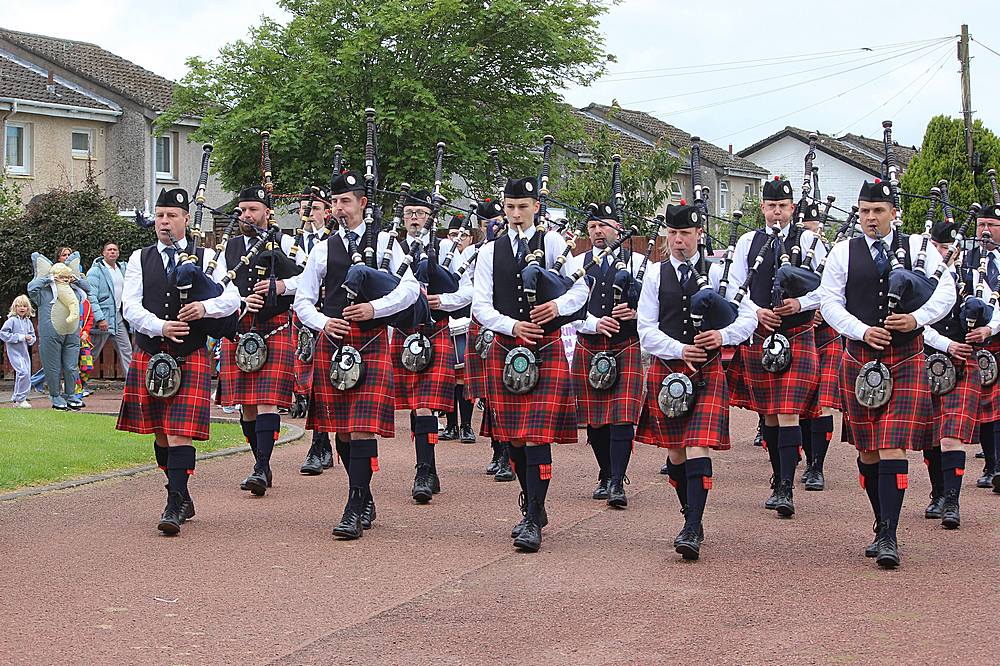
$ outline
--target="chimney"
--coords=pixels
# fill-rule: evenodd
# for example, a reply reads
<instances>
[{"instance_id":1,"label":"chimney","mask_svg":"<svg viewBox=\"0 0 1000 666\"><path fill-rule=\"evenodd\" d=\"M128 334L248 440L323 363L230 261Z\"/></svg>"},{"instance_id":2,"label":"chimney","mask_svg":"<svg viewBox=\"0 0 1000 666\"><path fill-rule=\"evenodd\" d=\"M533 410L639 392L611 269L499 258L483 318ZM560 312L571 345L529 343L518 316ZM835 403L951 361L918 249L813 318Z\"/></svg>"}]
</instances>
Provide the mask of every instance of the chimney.
<instances>
[{"instance_id":1,"label":"chimney","mask_svg":"<svg viewBox=\"0 0 1000 666\"><path fill-rule=\"evenodd\" d=\"M733 145L730 143L728 146L728 151L731 156L733 153Z\"/></svg>"},{"instance_id":2,"label":"chimney","mask_svg":"<svg viewBox=\"0 0 1000 666\"><path fill-rule=\"evenodd\" d=\"M54 75L52 70L48 70L47 77L47 82L46 89L48 93L54 93L56 88L55 87Z\"/></svg>"}]
</instances>

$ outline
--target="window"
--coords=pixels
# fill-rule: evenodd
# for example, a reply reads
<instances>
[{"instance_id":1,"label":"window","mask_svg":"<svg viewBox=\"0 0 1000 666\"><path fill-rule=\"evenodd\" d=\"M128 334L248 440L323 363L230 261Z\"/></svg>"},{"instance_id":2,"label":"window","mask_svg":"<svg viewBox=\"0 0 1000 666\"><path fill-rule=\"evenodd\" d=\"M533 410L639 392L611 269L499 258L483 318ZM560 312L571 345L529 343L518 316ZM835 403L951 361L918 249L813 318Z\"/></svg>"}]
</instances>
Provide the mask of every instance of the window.
<instances>
[{"instance_id":1,"label":"window","mask_svg":"<svg viewBox=\"0 0 1000 666\"><path fill-rule=\"evenodd\" d=\"M727 212L729 209L729 198L730 200L729 186L727 181L719 181L719 208L721 212Z\"/></svg>"},{"instance_id":2,"label":"window","mask_svg":"<svg viewBox=\"0 0 1000 666\"><path fill-rule=\"evenodd\" d=\"M74 129L72 133L71 144L71 148L72 156L76 158L87 158L92 156L93 143L92 140L93 136L91 130L85 129Z\"/></svg>"},{"instance_id":3,"label":"window","mask_svg":"<svg viewBox=\"0 0 1000 666\"><path fill-rule=\"evenodd\" d=\"M754 189L752 184L749 183L744 185L744 200L748 200L753 199Z\"/></svg>"},{"instance_id":4,"label":"window","mask_svg":"<svg viewBox=\"0 0 1000 666\"><path fill-rule=\"evenodd\" d=\"M5 131L4 163L8 172L15 175L30 175L31 146L30 125L23 123L7 123Z\"/></svg>"},{"instance_id":5,"label":"window","mask_svg":"<svg viewBox=\"0 0 1000 666\"><path fill-rule=\"evenodd\" d=\"M676 203L683 197L682 192L680 184L677 180L672 180L669 185L671 201Z\"/></svg>"},{"instance_id":6,"label":"window","mask_svg":"<svg viewBox=\"0 0 1000 666\"><path fill-rule=\"evenodd\" d=\"M164 136L157 137L155 143L155 158L156 178L163 180L174 180L175 176L174 171L174 136L172 134Z\"/></svg>"}]
</instances>

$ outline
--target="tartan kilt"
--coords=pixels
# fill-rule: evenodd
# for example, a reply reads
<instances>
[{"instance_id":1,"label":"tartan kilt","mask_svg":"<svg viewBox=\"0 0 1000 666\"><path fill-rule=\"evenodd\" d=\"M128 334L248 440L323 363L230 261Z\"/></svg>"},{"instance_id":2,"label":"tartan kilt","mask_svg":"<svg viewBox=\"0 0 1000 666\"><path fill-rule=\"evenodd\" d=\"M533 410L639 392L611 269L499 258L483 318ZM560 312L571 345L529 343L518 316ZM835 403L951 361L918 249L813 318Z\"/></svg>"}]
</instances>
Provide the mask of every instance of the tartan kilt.
<instances>
[{"instance_id":1,"label":"tartan kilt","mask_svg":"<svg viewBox=\"0 0 1000 666\"><path fill-rule=\"evenodd\" d=\"M639 420L635 438L639 442L665 448L705 447L717 450L728 450L730 446L729 423L729 396L725 372L722 368L720 355L716 354L694 374L683 360L664 361L655 357L647 375L646 386L646 397ZM673 372L681 372L689 376L696 385L694 403L690 412L680 418L667 418L660 409L657 399L664 379ZM698 387L696 383L703 380L707 383L704 387Z\"/></svg>"},{"instance_id":2,"label":"tartan kilt","mask_svg":"<svg viewBox=\"0 0 1000 666\"><path fill-rule=\"evenodd\" d=\"M819 384L817 394L817 403L819 408L829 408L842 410L839 379L840 366L843 355L843 339L829 324L815 327L814 333L819 360Z\"/></svg>"},{"instance_id":3,"label":"tartan kilt","mask_svg":"<svg viewBox=\"0 0 1000 666\"><path fill-rule=\"evenodd\" d=\"M293 391L294 393L308 396L311 392L312 388L313 368L312 360L305 362L299 359L297 354L293 353L293 372L294 376ZM304 325L299 321L298 316L293 314L293 330L292 337L293 345L297 350L297 342L298 330Z\"/></svg>"},{"instance_id":4,"label":"tartan kilt","mask_svg":"<svg viewBox=\"0 0 1000 666\"><path fill-rule=\"evenodd\" d=\"M189 438L201 441L209 439L211 400L211 363L207 349L204 345L185 357L181 366L181 385L176 395L166 399L155 397L149 394L144 384L147 367L151 355L139 347L135 349L127 376L120 409L115 429L142 434L158 433ZM164 351L171 352L169 344Z\"/></svg>"},{"instance_id":5,"label":"tartan kilt","mask_svg":"<svg viewBox=\"0 0 1000 666\"><path fill-rule=\"evenodd\" d=\"M389 344L387 338L387 328L383 327L371 331L363 332L352 322L350 332L343 338L343 343L354 347L361 352L366 369L364 379L353 389L342 391L335 389L329 380L331 361L336 348L328 336L321 333L318 337L317 348L314 354L314 378L312 396L306 421L306 429L327 432L351 433L356 432L369 432L388 438L394 437L394 410L392 364L389 357Z\"/></svg>"},{"instance_id":6,"label":"tartan kilt","mask_svg":"<svg viewBox=\"0 0 1000 666\"><path fill-rule=\"evenodd\" d=\"M1000 420L1000 379L991 386L981 386L980 406L978 419L980 423L988 423ZM1000 362L1000 336L993 336L986 344L983 348L991 352ZM974 376L979 377L978 366Z\"/></svg>"},{"instance_id":7,"label":"tartan kilt","mask_svg":"<svg viewBox=\"0 0 1000 666\"><path fill-rule=\"evenodd\" d=\"M933 438L938 442L944 438L952 438L960 440L964 444L971 444L977 440L977 429L981 387L977 362L972 354L964 363L964 373L959 377L953 390L942 396L931 395L933 414ZM963 362L951 357L957 369L961 368Z\"/></svg>"},{"instance_id":8,"label":"tartan kilt","mask_svg":"<svg viewBox=\"0 0 1000 666\"><path fill-rule=\"evenodd\" d=\"M533 390L525 394L515 395L504 388L502 381L504 361L508 351L520 345L515 339L505 335L497 334L484 363L485 380L492 422L491 436L500 441L523 440L536 443L574 443L578 441L575 400L569 366L559 329L546 335L531 349L541 364L538 383Z\"/></svg>"},{"instance_id":9,"label":"tartan kilt","mask_svg":"<svg viewBox=\"0 0 1000 666\"><path fill-rule=\"evenodd\" d=\"M486 389L483 374L483 360L475 349L475 341L482 326L472 318L470 323L466 348L464 373L466 397L470 399L474 397L481 398L486 397Z\"/></svg>"},{"instance_id":10,"label":"tartan kilt","mask_svg":"<svg viewBox=\"0 0 1000 666\"><path fill-rule=\"evenodd\" d=\"M893 381L893 391L888 404L876 409L865 408L856 401L854 386L860 369L864 363L875 359L877 354L865 342L849 340L841 363L840 384L852 442L858 451L872 451L888 448L908 448L921 451L932 435L932 413L931 396L926 374L922 335L918 335L915 339L901 346L890 347L882 353L882 361L889 367Z\"/></svg>"},{"instance_id":11,"label":"tartan kilt","mask_svg":"<svg viewBox=\"0 0 1000 666\"><path fill-rule=\"evenodd\" d=\"M390 344L390 348L395 388L395 410L414 410L421 408L445 412L454 412L455 371L454 366L454 348L449 332L448 320L445 319L430 326L424 327L423 332L430 340L433 347L433 353L430 366L422 372L411 372L404 367L401 359L404 341L411 332L395 329Z\"/></svg>"},{"instance_id":12,"label":"tartan kilt","mask_svg":"<svg viewBox=\"0 0 1000 666\"><path fill-rule=\"evenodd\" d=\"M744 343L735 347L733 356L726 371L726 379L729 390L731 406L751 410L749 393L744 379L745 371L743 367L744 359L749 352L750 348L748 344Z\"/></svg>"},{"instance_id":13,"label":"tartan kilt","mask_svg":"<svg viewBox=\"0 0 1000 666\"><path fill-rule=\"evenodd\" d=\"M262 323L258 323L257 332L264 336L282 326L287 326L282 330L266 338L267 358L261 369L252 373L243 372L236 365L236 343L225 338L222 342L220 380L217 395L217 403L224 406L241 405L272 405L290 408L295 377L293 370L296 344L293 340L293 327L289 325L289 313L281 313ZM250 330L252 322L246 318L240 325L239 331L242 335Z\"/></svg>"},{"instance_id":14,"label":"tartan kilt","mask_svg":"<svg viewBox=\"0 0 1000 666\"><path fill-rule=\"evenodd\" d=\"M792 358L790 367L780 374L770 373L764 369L761 360L762 344L767 335L761 335L762 330L758 329L751 338L752 344L743 348L742 353L744 373L743 377L749 394L750 409L760 414L770 415L781 414L795 414L808 418L816 415L816 394L819 384L819 361L814 339L812 321L803 325L780 332L791 342Z\"/></svg>"},{"instance_id":15,"label":"tartan kilt","mask_svg":"<svg viewBox=\"0 0 1000 666\"><path fill-rule=\"evenodd\" d=\"M483 418L481 420L479 435L493 440L491 420L489 416L489 405L485 398L483 398L484 406Z\"/></svg>"},{"instance_id":16,"label":"tartan kilt","mask_svg":"<svg viewBox=\"0 0 1000 666\"><path fill-rule=\"evenodd\" d=\"M594 426L598 426L627 423L636 425L642 408L643 374L640 345L637 337L614 344L605 336L590 336L580 335L577 341L571 371L576 396L579 422ZM614 386L607 390L597 390L590 386L587 377L592 356L602 351L614 353L618 366L618 379Z\"/></svg>"}]
</instances>

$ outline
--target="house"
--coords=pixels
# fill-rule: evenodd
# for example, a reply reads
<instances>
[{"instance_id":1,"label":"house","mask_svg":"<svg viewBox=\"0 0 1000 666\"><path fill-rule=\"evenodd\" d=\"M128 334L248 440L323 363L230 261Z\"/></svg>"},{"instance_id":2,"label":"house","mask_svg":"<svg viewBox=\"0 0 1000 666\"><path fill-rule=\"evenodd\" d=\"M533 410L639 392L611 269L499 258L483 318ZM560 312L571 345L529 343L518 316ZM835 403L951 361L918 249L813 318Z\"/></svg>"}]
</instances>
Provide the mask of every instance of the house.
<instances>
[{"instance_id":1,"label":"house","mask_svg":"<svg viewBox=\"0 0 1000 666\"><path fill-rule=\"evenodd\" d=\"M20 185L25 201L36 195L58 187L77 188L91 172L99 186L113 198L120 209L150 209L161 188L183 187L193 191L198 178L203 146L189 138L198 125L198 118L182 118L165 133L153 134L153 123L171 103L175 83L93 44L9 30L0 27L0 124L3 128L3 175ZM206 192L209 205L230 198L214 177L210 177Z\"/></svg>"},{"instance_id":2,"label":"house","mask_svg":"<svg viewBox=\"0 0 1000 666\"><path fill-rule=\"evenodd\" d=\"M689 156L692 143L692 135L643 111L624 109L616 104L610 106L593 103L575 111L582 122L587 133L593 135L602 126L616 132L623 159L660 148L681 160L680 167L671 182L662 185L670 191L669 203L678 203L681 199L692 200L692 183ZM768 171L750 160L707 142L700 141L700 161L701 185L709 188L709 208L713 214L725 216L739 209L745 199L756 201ZM576 154L581 164L587 164L588 156L583 145Z\"/></svg>"},{"instance_id":3,"label":"house","mask_svg":"<svg viewBox=\"0 0 1000 666\"><path fill-rule=\"evenodd\" d=\"M884 156L884 144L882 139L872 139L853 134L846 134L838 138L815 131L817 138L814 167L818 167L820 200L829 195L835 195L838 207L848 208L857 201L857 196L863 181L882 177L882 163ZM772 174L786 176L796 187L802 182L805 156L808 150L810 131L788 126L782 130L736 153L764 167ZM917 151L915 147L906 147L894 142L893 149L901 175Z\"/></svg>"}]
</instances>

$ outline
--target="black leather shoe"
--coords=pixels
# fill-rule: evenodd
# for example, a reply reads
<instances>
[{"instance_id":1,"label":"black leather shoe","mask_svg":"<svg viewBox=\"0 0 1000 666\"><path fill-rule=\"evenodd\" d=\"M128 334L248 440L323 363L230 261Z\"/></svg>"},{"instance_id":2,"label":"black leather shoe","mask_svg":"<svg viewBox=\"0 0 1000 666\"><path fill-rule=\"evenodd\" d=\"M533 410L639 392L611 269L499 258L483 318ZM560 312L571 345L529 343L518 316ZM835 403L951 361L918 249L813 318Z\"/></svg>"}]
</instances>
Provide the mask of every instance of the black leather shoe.
<instances>
[{"instance_id":1,"label":"black leather shoe","mask_svg":"<svg viewBox=\"0 0 1000 666\"><path fill-rule=\"evenodd\" d=\"M433 487L431 477L430 466L426 464L416 464L416 473L412 488L411 495L412 499L419 503L424 504L428 503L432 498L433 492Z\"/></svg>"},{"instance_id":2,"label":"black leather shoe","mask_svg":"<svg viewBox=\"0 0 1000 666\"><path fill-rule=\"evenodd\" d=\"M952 490L946 493L942 503L941 524L946 529L957 529L961 522L960 518L959 495L957 491Z\"/></svg>"},{"instance_id":3,"label":"black leather shoe","mask_svg":"<svg viewBox=\"0 0 1000 666\"><path fill-rule=\"evenodd\" d=\"M521 521L512 528L511 534L511 538L516 538L528 520L526 510L526 506L523 493L522 492L519 500L523 517ZM543 528L548 525L547 513L543 504L539 514L539 526Z\"/></svg>"},{"instance_id":4,"label":"black leather shoe","mask_svg":"<svg viewBox=\"0 0 1000 666\"><path fill-rule=\"evenodd\" d=\"M494 480L498 482L507 482L514 481L516 477L510 463L509 457L505 453L500 457L499 466L494 476Z\"/></svg>"},{"instance_id":5,"label":"black leather shoe","mask_svg":"<svg viewBox=\"0 0 1000 666\"><path fill-rule=\"evenodd\" d=\"M754 446L759 447L763 447L763 438L761 428L758 426L753 444Z\"/></svg>"},{"instance_id":6,"label":"black leather shoe","mask_svg":"<svg viewBox=\"0 0 1000 666\"><path fill-rule=\"evenodd\" d=\"M443 431L438 434L439 441L452 441L458 439L459 435L457 426L448 426Z\"/></svg>"},{"instance_id":7,"label":"black leather shoe","mask_svg":"<svg viewBox=\"0 0 1000 666\"><path fill-rule=\"evenodd\" d=\"M321 451L322 443L314 440L300 469L300 473L304 475L318 475L322 473L324 468L322 462Z\"/></svg>"},{"instance_id":8,"label":"black leather shoe","mask_svg":"<svg viewBox=\"0 0 1000 666\"><path fill-rule=\"evenodd\" d=\"M436 472L436 470L432 471L430 476L431 480L432 494L439 494L441 491L441 486L439 477Z\"/></svg>"},{"instance_id":9,"label":"black leather shoe","mask_svg":"<svg viewBox=\"0 0 1000 666\"><path fill-rule=\"evenodd\" d=\"M879 567L887 569L893 569L899 566L900 560L896 535L890 532L887 527L883 527L883 535L879 543L878 549L875 558Z\"/></svg>"},{"instance_id":10,"label":"black leather shoe","mask_svg":"<svg viewBox=\"0 0 1000 666\"><path fill-rule=\"evenodd\" d=\"M267 488L272 487L272 473L270 469L268 469L265 474L266 478L266 484ZM249 476L240 483L240 489L246 491L250 490L248 484ZM251 476L254 475L252 471Z\"/></svg>"},{"instance_id":11,"label":"black leather shoe","mask_svg":"<svg viewBox=\"0 0 1000 666\"><path fill-rule=\"evenodd\" d=\"M776 490L777 496L777 501L775 505L775 509L779 516L784 518L791 517L795 512L793 501L792 481L782 481Z\"/></svg>"},{"instance_id":12,"label":"black leather shoe","mask_svg":"<svg viewBox=\"0 0 1000 666\"><path fill-rule=\"evenodd\" d=\"M536 552L540 549L541 541L541 528L537 523L527 518L523 523L523 526L514 539L513 544L516 548L526 552Z\"/></svg>"},{"instance_id":13,"label":"black leather shoe","mask_svg":"<svg viewBox=\"0 0 1000 666\"><path fill-rule=\"evenodd\" d=\"M591 497L595 500L608 500L609 494L610 477L606 476L602 473L599 477L598 484Z\"/></svg>"},{"instance_id":14,"label":"black leather shoe","mask_svg":"<svg viewBox=\"0 0 1000 666\"><path fill-rule=\"evenodd\" d=\"M977 487L982 488L993 488L993 479L996 475L994 470L987 467L985 468L982 476L976 482Z\"/></svg>"},{"instance_id":15,"label":"black leather shoe","mask_svg":"<svg viewBox=\"0 0 1000 666\"><path fill-rule=\"evenodd\" d=\"M323 469L331 469L334 465L334 460L332 444L328 441L326 441L321 444L320 459Z\"/></svg>"},{"instance_id":16,"label":"black leather shoe","mask_svg":"<svg viewBox=\"0 0 1000 666\"><path fill-rule=\"evenodd\" d=\"M776 478L773 475L770 480L770 487L772 492L768 499L764 503L764 507L769 510L775 510L778 502L778 492L777 488L778 486Z\"/></svg>"},{"instance_id":17,"label":"black leather shoe","mask_svg":"<svg viewBox=\"0 0 1000 666\"><path fill-rule=\"evenodd\" d=\"M361 524L363 529L370 529L377 516L375 504L372 495L368 493L361 515Z\"/></svg>"},{"instance_id":18,"label":"black leather shoe","mask_svg":"<svg viewBox=\"0 0 1000 666\"><path fill-rule=\"evenodd\" d=\"M255 496L264 496L268 487L268 479L265 471L259 471L256 467L249 477L247 477L244 483L246 484L248 490Z\"/></svg>"},{"instance_id":19,"label":"black leather shoe","mask_svg":"<svg viewBox=\"0 0 1000 666\"><path fill-rule=\"evenodd\" d=\"M805 490L810 491L823 491L825 488L825 479L822 467L815 462L807 468L804 483Z\"/></svg>"},{"instance_id":20,"label":"black leather shoe","mask_svg":"<svg viewBox=\"0 0 1000 666\"><path fill-rule=\"evenodd\" d=\"M184 501L181 492L168 492L167 503L158 523L158 530L166 535L174 535L180 533L180 526L182 522L181 513L181 507Z\"/></svg>"},{"instance_id":21,"label":"black leather shoe","mask_svg":"<svg viewBox=\"0 0 1000 666\"><path fill-rule=\"evenodd\" d=\"M337 537L346 540L353 540L359 538L363 535L363 529L361 521L361 515L356 509L346 508L340 523L332 529L332 534Z\"/></svg>"},{"instance_id":22,"label":"black leather shoe","mask_svg":"<svg viewBox=\"0 0 1000 666\"><path fill-rule=\"evenodd\" d=\"M699 559L701 540L699 526L686 523L674 541L675 551L682 555L683 559L692 561Z\"/></svg>"},{"instance_id":23,"label":"black leather shoe","mask_svg":"<svg viewBox=\"0 0 1000 666\"><path fill-rule=\"evenodd\" d=\"M476 443L476 436L472 429L470 425L464 425L460 427L459 434L459 439L460 443Z\"/></svg>"},{"instance_id":24,"label":"black leather shoe","mask_svg":"<svg viewBox=\"0 0 1000 666\"><path fill-rule=\"evenodd\" d=\"M661 467L659 471L660 474L665 475L669 474L669 458Z\"/></svg>"},{"instance_id":25,"label":"black leather shoe","mask_svg":"<svg viewBox=\"0 0 1000 666\"><path fill-rule=\"evenodd\" d=\"M612 479L608 485L607 494L607 504L614 508L623 509L627 507L628 501L623 487L629 483L628 477L626 476L620 479Z\"/></svg>"},{"instance_id":26,"label":"black leather shoe","mask_svg":"<svg viewBox=\"0 0 1000 666\"><path fill-rule=\"evenodd\" d=\"M1000 474L995 474L992 480L993 492L999 494L1000 494Z\"/></svg>"},{"instance_id":27,"label":"black leather shoe","mask_svg":"<svg viewBox=\"0 0 1000 666\"><path fill-rule=\"evenodd\" d=\"M880 523L876 520L872 528L875 535L871 544L868 545L865 549L864 554L866 558L873 558L877 556L881 535L879 528Z\"/></svg>"},{"instance_id":28,"label":"black leather shoe","mask_svg":"<svg viewBox=\"0 0 1000 666\"><path fill-rule=\"evenodd\" d=\"M184 499L180 508L180 521L182 524L196 515L195 511L195 507L192 499L189 497Z\"/></svg>"},{"instance_id":29,"label":"black leather shoe","mask_svg":"<svg viewBox=\"0 0 1000 666\"><path fill-rule=\"evenodd\" d=\"M492 475L496 475L501 465L501 460L507 456L505 446L500 446L495 450L493 452L493 457L491 461L487 466L485 470L486 474ZM508 459L508 466L509 464L509 457Z\"/></svg>"},{"instance_id":30,"label":"black leather shoe","mask_svg":"<svg viewBox=\"0 0 1000 666\"><path fill-rule=\"evenodd\" d=\"M926 508L924 515L926 519L941 519L944 500L943 496L935 496L932 491L930 498L930 502Z\"/></svg>"}]
</instances>

